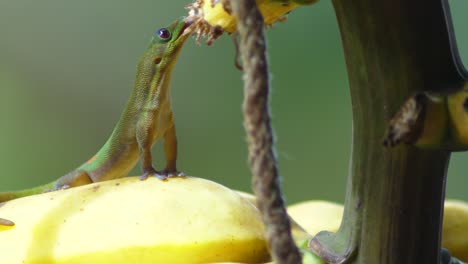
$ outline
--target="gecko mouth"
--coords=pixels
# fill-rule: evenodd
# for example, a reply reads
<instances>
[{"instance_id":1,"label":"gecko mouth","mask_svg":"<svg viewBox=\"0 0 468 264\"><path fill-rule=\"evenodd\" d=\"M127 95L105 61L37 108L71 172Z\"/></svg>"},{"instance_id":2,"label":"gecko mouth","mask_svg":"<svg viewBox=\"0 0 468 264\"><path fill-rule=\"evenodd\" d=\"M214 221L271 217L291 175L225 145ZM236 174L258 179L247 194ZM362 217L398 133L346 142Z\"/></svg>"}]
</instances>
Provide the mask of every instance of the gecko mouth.
<instances>
[{"instance_id":1,"label":"gecko mouth","mask_svg":"<svg viewBox=\"0 0 468 264\"><path fill-rule=\"evenodd\" d=\"M181 29L178 36L177 36L178 38L182 36L186 36L190 35L193 31L193 27L190 27L194 24L192 19L189 19L185 18L184 20L184 24Z\"/></svg>"}]
</instances>

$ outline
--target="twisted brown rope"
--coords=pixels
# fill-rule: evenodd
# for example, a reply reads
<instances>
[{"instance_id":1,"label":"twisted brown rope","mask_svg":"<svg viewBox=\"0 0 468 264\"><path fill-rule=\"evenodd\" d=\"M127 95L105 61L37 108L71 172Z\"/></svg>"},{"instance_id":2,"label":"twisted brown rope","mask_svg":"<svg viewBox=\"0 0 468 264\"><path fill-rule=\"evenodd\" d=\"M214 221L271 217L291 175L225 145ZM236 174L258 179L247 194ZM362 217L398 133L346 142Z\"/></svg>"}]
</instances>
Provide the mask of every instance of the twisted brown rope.
<instances>
[{"instance_id":1,"label":"twisted brown rope","mask_svg":"<svg viewBox=\"0 0 468 264\"><path fill-rule=\"evenodd\" d=\"M249 160L252 174L253 188L257 198L257 204L260 210L267 229L267 235L270 247L275 263L297 264L302 262L300 253L292 238L290 230L290 223L285 208L281 190L277 162L274 152L273 131L271 125L268 104L269 88L269 79L264 32L264 22L254 0L233 0L231 4L233 12L238 21L238 30L241 41L241 48L244 70L244 101L243 105L244 117L244 125L246 132L249 151Z\"/></svg>"}]
</instances>

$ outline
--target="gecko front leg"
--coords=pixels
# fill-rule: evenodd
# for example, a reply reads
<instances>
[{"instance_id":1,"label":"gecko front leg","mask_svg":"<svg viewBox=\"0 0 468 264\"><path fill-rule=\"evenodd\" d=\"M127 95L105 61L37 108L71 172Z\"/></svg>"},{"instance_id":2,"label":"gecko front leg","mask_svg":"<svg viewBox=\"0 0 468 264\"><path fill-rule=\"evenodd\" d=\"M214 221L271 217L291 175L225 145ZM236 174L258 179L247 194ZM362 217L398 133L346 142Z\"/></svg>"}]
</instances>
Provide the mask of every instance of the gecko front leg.
<instances>
[{"instance_id":1,"label":"gecko front leg","mask_svg":"<svg viewBox=\"0 0 468 264\"><path fill-rule=\"evenodd\" d=\"M172 114L170 118L171 122L171 126L167 130L164 135L164 147L166 162L166 168L161 172L169 177L184 177L185 175L184 173L177 170L176 162L177 160L177 142L175 126L173 121Z\"/></svg>"},{"instance_id":2,"label":"gecko front leg","mask_svg":"<svg viewBox=\"0 0 468 264\"><path fill-rule=\"evenodd\" d=\"M139 122L137 129L137 141L139 146L139 150L141 162L141 168L143 173L139 180L145 180L149 177L152 176L156 177L161 180L166 180L167 176L163 172L159 172L154 169L152 162L152 155L151 153L152 141L154 130L145 124L147 122Z\"/></svg>"},{"instance_id":3,"label":"gecko front leg","mask_svg":"<svg viewBox=\"0 0 468 264\"><path fill-rule=\"evenodd\" d=\"M165 180L169 177L181 176L185 176L184 174L178 171L176 167L177 153L177 141L175 131L175 127L173 122L172 113L170 114L168 127L163 135L164 139L164 144L165 156L167 164L165 169L162 171L157 171L152 164L152 156L151 149L154 142L156 130L151 124L156 123L153 119L156 115L150 111L146 113L143 113L140 120L137 125L137 140L139 147L142 171L143 173L140 179L145 181L148 177L153 176L161 180Z\"/></svg>"}]
</instances>

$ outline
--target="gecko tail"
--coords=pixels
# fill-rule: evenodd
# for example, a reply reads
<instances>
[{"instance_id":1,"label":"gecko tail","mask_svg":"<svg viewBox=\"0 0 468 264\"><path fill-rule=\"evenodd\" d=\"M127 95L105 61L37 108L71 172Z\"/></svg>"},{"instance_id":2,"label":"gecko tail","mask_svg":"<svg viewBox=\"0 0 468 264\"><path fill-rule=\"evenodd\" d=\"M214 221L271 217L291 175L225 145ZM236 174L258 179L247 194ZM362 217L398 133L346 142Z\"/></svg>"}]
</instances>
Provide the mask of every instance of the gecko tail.
<instances>
[{"instance_id":1,"label":"gecko tail","mask_svg":"<svg viewBox=\"0 0 468 264\"><path fill-rule=\"evenodd\" d=\"M6 202L15 199L23 197L42 193L48 190L53 188L55 182L51 182L51 183L46 184L36 187L28 189L23 190L15 191L0 192L0 203Z\"/></svg>"},{"instance_id":2,"label":"gecko tail","mask_svg":"<svg viewBox=\"0 0 468 264\"><path fill-rule=\"evenodd\" d=\"M1 203L17 198L15 194L17 193L14 192L4 192L0 193L0 203Z\"/></svg>"}]
</instances>

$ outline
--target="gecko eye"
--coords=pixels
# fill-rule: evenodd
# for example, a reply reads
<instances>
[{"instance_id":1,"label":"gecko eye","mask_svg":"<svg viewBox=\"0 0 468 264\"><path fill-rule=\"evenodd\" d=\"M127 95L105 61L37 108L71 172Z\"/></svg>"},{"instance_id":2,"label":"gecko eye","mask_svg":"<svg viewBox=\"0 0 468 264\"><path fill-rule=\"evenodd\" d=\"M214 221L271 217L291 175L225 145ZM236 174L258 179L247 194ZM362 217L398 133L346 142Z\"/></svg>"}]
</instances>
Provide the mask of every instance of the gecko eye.
<instances>
[{"instance_id":1,"label":"gecko eye","mask_svg":"<svg viewBox=\"0 0 468 264\"><path fill-rule=\"evenodd\" d=\"M164 28L162 28L157 31L157 34L161 40L169 40L171 37L171 33L168 29Z\"/></svg>"}]
</instances>

